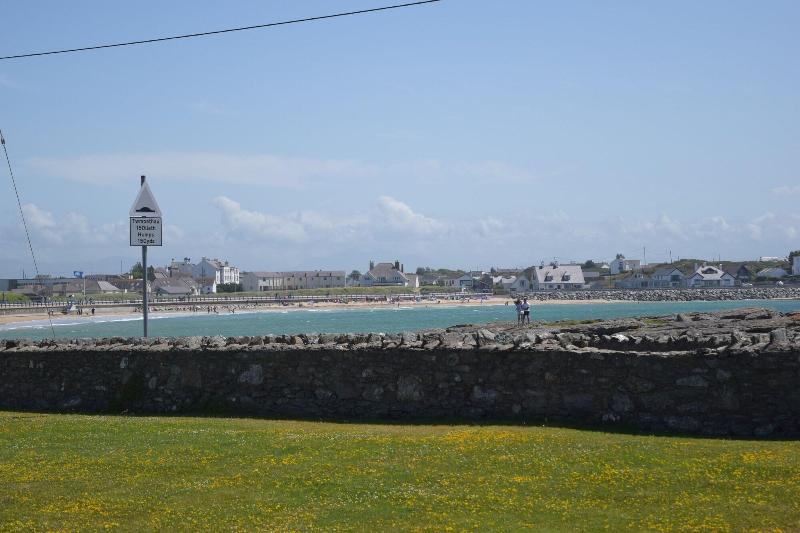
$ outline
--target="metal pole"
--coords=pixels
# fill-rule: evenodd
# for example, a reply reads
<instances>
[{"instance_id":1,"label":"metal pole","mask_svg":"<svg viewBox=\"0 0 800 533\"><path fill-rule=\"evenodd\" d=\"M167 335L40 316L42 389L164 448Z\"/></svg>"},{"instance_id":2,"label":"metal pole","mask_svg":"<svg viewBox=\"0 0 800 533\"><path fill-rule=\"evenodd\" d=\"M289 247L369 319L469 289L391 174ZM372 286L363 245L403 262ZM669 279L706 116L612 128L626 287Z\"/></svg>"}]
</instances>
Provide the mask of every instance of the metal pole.
<instances>
[{"instance_id":1,"label":"metal pole","mask_svg":"<svg viewBox=\"0 0 800 533\"><path fill-rule=\"evenodd\" d=\"M142 246L142 256L143 278L143 335L146 339L148 335L148 306L147 275L147 246Z\"/></svg>"},{"instance_id":2,"label":"metal pole","mask_svg":"<svg viewBox=\"0 0 800 533\"><path fill-rule=\"evenodd\" d=\"M147 245L142 246L142 257L143 279L143 286L142 290L143 294L143 337L148 338L148 297L147 284L148 280L147 271ZM141 176L141 185L144 185L146 178L145 176Z\"/></svg>"}]
</instances>

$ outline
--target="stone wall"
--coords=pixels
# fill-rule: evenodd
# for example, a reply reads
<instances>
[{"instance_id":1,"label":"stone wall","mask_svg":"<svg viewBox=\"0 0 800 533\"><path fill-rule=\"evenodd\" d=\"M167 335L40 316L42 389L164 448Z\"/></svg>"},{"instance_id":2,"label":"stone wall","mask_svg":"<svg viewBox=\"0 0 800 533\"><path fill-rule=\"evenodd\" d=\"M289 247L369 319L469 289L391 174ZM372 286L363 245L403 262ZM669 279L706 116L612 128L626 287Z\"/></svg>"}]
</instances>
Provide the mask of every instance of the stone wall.
<instances>
[{"instance_id":1,"label":"stone wall","mask_svg":"<svg viewBox=\"0 0 800 533\"><path fill-rule=\"evenodd\" d=\"M315 335L137 340L111 339L88 341L31 343L9 340L0 345L0 409L62 411L152 413L223 413L327 419L482 420L584 424L718 435L765 436L800 436L800 336L789 318L761 310L760 318L732 319L704 314L642 320L630 319L562 327L464 326L416 334L390 335Z\"/></svg>"}]
</instances>

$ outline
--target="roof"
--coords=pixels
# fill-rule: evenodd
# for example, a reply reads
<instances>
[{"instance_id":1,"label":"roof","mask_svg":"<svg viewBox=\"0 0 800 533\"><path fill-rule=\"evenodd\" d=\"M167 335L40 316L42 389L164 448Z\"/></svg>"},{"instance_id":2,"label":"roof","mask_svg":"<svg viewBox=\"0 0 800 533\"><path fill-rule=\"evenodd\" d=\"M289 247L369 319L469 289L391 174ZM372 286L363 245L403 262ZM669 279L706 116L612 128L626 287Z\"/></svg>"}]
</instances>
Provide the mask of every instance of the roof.
<instances>
[{"instance_id":1,"label":"roof","mask_svg":"<svg viewBox=\"0 0 800 533\"><path fill-rule=\"evenodd\" d=\"M156 288L156 291L168 294L187 294L191 292L190 288L183 284L178 285L163 285Z\"/></svg>"},{"instance_id":2,"label":"roof","mask_svg":"<svg viewBox=\"0 0 800 533\"><path fill-rule=\"evenodd\" d=\"M245 272L241 275L253 275L257 277L272 278L278 277L282 277L282 273L278 272L268 271L255 271L251 272Z\"/></svg>"},{"instance_id":3,"label":"roof","mask_svg":"<svg viewBox=\"0 0 800 533\"><path fill-rule=\"evenodd\" d=\"M581 284L585 283L581 265L560 265L556 266L549 265L541 267L534 268L534 275L538 283L560 283Z\"/></svg>"},{"instance_id":4,"label":"roof","mask_svg":"<svg viewBox=\"0 0 800 533\"><path fill-rule=\"evenodd\" d=\"M338 276L343 277L346 275L345 271L333 271L315 270L310 271L289 271L273 273L268 274L277 274L278 276L289 277L331 277Z\"/></svg>"},{"instance_id":5,"label":"roof","mask_svg":"<svg viewBox=\"0 0 800 533\"><path fill-rule=\"evenodd\" d=\"M384 262L382 263L378 263L371 269L368 272L371 276L376 277L391 275L396 272L404 276L404 273L397 269L393 263Z\"/></svg>"},{"instance_id":6,"label":"roof","mask_svg":"<svg viewBox=\"0 0 800 533\"><path fill-rule=\"evenodd\" d=\"M656 277L671 276L676 270L682 277L684 275L682 271L676 267L663 267L655 270L651 276Z\"/></svg>"},{"instance_id":7,"label":"roof","mask_svg":"<svg viewBox=\"0 0 800 533\"><path fill-rule=\"evenodd\" d=\"M106 281L97 281L98 287L102 292L121 292L121 289Z\"/></svg>"},{"instance_id":8,"label":"roof","mask_svg":"<svg viewBox=\"0 0 800 533\"><path fill-rule=\"evenodd\" d=\"M786 270L780 267L769 267L758 271L756 275L759 277L768 277L772 276L777 277L782 277L788 274Z\"/></svg>"},{"instance_id":9,"label":"roof","mask_svg":"<svg viewBox=\"0 0 800 533\"><path fill-rule=\"evenodd\" d=\"M698 276L705 280L713 281L714 280L719 280L726 275L733 277L728 273L716 267L709 265L698 267L698 269L689 277L694 277Z\"/></svg>"}]
</instances>

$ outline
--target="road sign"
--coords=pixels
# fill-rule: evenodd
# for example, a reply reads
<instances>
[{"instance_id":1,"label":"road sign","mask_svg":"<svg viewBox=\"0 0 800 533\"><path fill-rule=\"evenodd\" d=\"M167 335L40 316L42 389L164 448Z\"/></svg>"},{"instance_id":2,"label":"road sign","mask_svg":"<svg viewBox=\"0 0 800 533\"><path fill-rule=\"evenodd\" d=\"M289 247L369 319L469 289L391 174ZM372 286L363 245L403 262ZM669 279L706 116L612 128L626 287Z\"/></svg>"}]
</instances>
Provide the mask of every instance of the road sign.
<instances>
[{"instance_id":1,"label":"road sign","mask_svg":"<svg viewBox=\"0 0 800 533\"><path fill-rule=\"evenodd\" d=\"M159 218L162 216L161 211L147 183L143 182L135 201L129 213L131 217L155 217Z\"/></svg>"},{"instance_id":2,"label":"road sign","mask_svg":"<svg viewBox=\"0 0 800 533\"><path fill-rule=\"evenodd\" d=\"M162 246L162 219L159 217L130 217L130 246Z\"/></svg>"}]
</instances>

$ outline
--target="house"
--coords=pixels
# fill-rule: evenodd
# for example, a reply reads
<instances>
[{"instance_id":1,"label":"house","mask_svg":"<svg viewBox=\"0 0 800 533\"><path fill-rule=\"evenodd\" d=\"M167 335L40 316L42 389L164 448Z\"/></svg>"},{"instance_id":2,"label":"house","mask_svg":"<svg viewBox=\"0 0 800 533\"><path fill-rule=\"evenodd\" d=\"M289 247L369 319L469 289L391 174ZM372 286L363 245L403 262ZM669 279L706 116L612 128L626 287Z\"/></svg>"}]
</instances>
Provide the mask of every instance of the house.
<instances>
[{"instance_id":1,"label":"house","mask_svg":"<svg viewBox=\"0 0 800 533\"><path fill-rule=\"evenodd\" d=\"M739 284L743 283L747 283L751 282L754 278L753 274L749 269L745 263L737 264L733 263L727 268L725 270L734 277Z\"/></svg>"},{"instance_id":2,"label":"house","mask_svg":"<svg viewBox=\"0 0 800 533\"><path fill-rule=\"evenodd\" d=\"M286 271L276 272L266 271L246 272L241 274L240 278L243 290L250 292L268 292L284 290L290 290L313 289L343 287L346 285L346 272L339 271L311 270L313 271Z\"/></svg>"},{"instance_id":3,"label":"house","mask_svg":"<svg viewBox=\"0 0 800 533\"><path fill-rule=\"evenodd\" d=\"M641 261L637 259L626 259L623 254L617 254L615 259L610 262L610 274L615 275L626 272L637 270L641 269Z\"/></svg>"},{"instance_id":4,"label":"house","mask_svg":"<svg viewBox=\"0 0 800 533\"><path fill-rule=\"evenodd\" d=\"M708 265L704 265L697 268L695 272L686 278L686 286L692 288L715 287L731 287L735 286L735 278L730 273L726 272L720 268Z\"/></svg>"},{"instance_id":5,"label":"house","mask_svg":"<svg viewBox=\"0 0 800 533\"><path fill-rule=\"evenodd\" d=\"M523 276L509 275L511 276L494 276L492 279L495 286L510 294L527 292L531 290L531 284L529 280Z\"/></svg>"},{"instance_id":6,"label":"house","mask_svg":"<svg viewBox=\"0 0 800 533\"><path fill-rule=\"evenodd\" d=\"M85 279L69 279L59 283L55 283L51 285L51 294L56 295L82 294L93 295L108 293L118 293L122 292L119 288L106 281Z\"/></svg>"},{"instance_id":7,"label":"house","mask_svg":"<svg viewBox=\"0 0 800 533\"><path fill-rule=\"evenodd\" d=\"M663 267L655 270L651 277L651 288L676 288L684 286L685 282L685 276L682 271L674 267Z\"/></svg>"},{"instance_id":8,"label":"house","mask_svg":"<svg viewBox=\"0 0 800 533\"><path fill-rule=\"evenodd\" d=\"M284 287L283 282L284 278L283 273L266 271L258 271L254 272L243 272L240 276L240 282L242 285L242 290L248 292L269 292L283 290Z\"/></svg>"},{"instance_id":9,"label":"house","mask_svg":"<svg viewBox=\"0 0 800 533\"><path fill-rule=\"evenodd\" d=\"M408 280L407 287L415 288L419 288L421 284L421 276L415 274L407 273L403 273Z\"/></svg>"},{"instance_id":10,"label":"house","mask_svg":"<svg viewBox=\"0 0 800 533\"><path fill-rule=\"evenodd\" d=\"M438 285L443 278L442 276L437 274L431 273L425 273L420 278L420 285Z\"/></svg>"},{"instance_id":11,"label":"house","mask_svg":"<svg viewBox=\"0 0 800 533\"><path fill-rule=\"evenodd\" d=\"M782 268L778 267L771 267L760 270L756 274L756 278L771 279L779 279L784 277L788 275L788 272Z\"/></svg>"},{"instance_id":12,"label":"house","mask_svg":"<svg viewBox=\"0 0 800 533\"><path fill-rule=\"evenodd\" d=\"M800 254L797 254L792 256L792 260L791 271L793 276L800 276Z\"/></svg>"},{"instance_id":13,"label":"house","mask_svg":"<svg viewBox=\"0 0 800 533\"><path fill-rule=\"evenodd\" d=\"M362 277L361 282L361 286L408 286L412 283L408 276L404 273L404 267L398 260L393 263L387 262L375 263L370 260L369 269Z\"/></svg>"},{"instance_id":14,"label":"house","mask_svg":"<svg viewBox=\"0 0 800 533\"><path fill-rule=\"evenodd\" d=\"M539 267L535 268L531 287L535 290L547 290L578 289L583 288L585 281L583 275L582 269L580 265L560 265L557 261L545 266L543 262Z\"/></svg>"},{"instance_id":15,"label":"house","mask_svg":"<svg viewBox=\"0 0 800 533\"><path fill-rule=\"evenodd\" d=\"M167 296L185 296L193 294L192 289L185 284L181 283L173 285L169 284L154 284L151 291L158 295Z\"/></svg>"},{"instance_id":16,"label":"house","mask_svg":"<svg viewBox=\"0 0 800 533\"><path fill-rule=\"evenodd\" d=\"M210 259L204 256L199 263L191 266L191 274L193 278L197 279L213 277L216 284L240 283L240 274L239 269L231 265L226 261L221 261L218 259ZM188 263L188 257L183 260Z\"/></svg>"},{"instance_id":17,"label":"house","mask_svg":"<svg viewBox=\"0 0 800 533\"><path fill-rule=\"evenodd\" d=\"M652 287L653 280L648 276L641 272L633 272L624 278L616 281L614 284L616 288L625 289L646 289Z\"/></svg>"}]
</instances>

